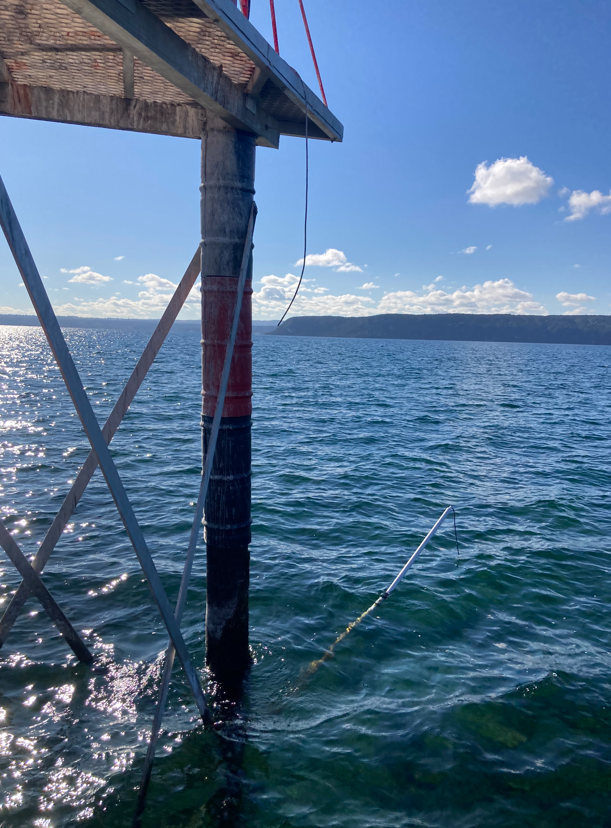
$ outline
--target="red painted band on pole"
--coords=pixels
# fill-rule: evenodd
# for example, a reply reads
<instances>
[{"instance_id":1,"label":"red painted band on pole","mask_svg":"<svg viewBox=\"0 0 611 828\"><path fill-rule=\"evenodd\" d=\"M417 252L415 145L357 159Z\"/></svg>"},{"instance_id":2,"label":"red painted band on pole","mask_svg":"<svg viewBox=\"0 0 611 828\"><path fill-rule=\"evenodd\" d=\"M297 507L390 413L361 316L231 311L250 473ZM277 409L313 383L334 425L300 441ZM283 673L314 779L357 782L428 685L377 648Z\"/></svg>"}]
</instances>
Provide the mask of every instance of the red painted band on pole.
<instances>
[{"instance_id":1,"label":"red painted band on pole","mask_svg":"<svg viewBox=\"0 0 611 828\"><path fill-rule=\"evenodd\" d=\"M203 416L214 416L226 349L229 341L235 306L238 282L237 277L225 277L207 276L201 280L204 295L202 321L203 351ZM252 283L249 279L246 283L239 323L222 417L239 417L252 415Z\"/></svg>"},{"instance_id":2,"label":"red painted band on pole","mask_svg":"<svg viewBox=\"0 0 611 828\"><path fill-rule=\"evenodd\" d=\"M326 97L319 69L311 36L307 20L305 9L303 4L303 0L299 0L302 15L308 41L317 77L323 101L326 107L328 106ZM273 3L273 0L269 1Z\"/></svg>"},{"instance_id":3,"label":"red painted band on pole","mask_svg":"<svg viewBox=\"0 0 611 828\"><path fill-rule=\"evenodd\" d=\"M272 27L274 46L275 51L279 54L279 47L277 29L276 20L275 5L274 0L270 0L270 8Z\"/></svg>"}]
</instances>

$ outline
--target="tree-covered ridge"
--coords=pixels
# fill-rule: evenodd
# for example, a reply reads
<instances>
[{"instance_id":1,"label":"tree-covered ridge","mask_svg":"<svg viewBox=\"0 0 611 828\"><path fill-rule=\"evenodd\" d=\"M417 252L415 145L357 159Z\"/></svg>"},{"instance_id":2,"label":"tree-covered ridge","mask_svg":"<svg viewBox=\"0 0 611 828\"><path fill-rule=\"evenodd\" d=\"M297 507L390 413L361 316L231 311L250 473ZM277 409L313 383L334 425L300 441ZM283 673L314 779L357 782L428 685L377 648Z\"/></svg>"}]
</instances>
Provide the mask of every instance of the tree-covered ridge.
<instances>
[{"instance_id":1,"label":"tree-covered ridge","mask_svg":"<svg viewBox=\"0 0 611 828\"><path fill-rule=\"evenodd\" d=\"M556 315L543 316L500 314L387 314L365 317L295 317L288 320L272 333L276 335L435 340L480 341L611 345L611 316L593 315L572 316Z\"/></svg>"}]
</instances>

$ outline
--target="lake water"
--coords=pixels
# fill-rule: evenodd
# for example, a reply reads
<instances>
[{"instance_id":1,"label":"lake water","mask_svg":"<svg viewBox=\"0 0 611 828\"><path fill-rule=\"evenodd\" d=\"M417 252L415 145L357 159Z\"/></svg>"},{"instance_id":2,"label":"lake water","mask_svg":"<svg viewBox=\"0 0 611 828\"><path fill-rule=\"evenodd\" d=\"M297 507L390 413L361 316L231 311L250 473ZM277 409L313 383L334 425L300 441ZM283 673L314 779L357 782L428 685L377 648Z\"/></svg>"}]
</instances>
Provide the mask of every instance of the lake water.
<instances>
[{"instance_id":1,"label":"lake water","mask_svg":"<svg viewBox=\"0 0 611 828\"><path fill-rule=\"evenodd\" d=\"M175 670L165 732L155 765L144 825L189 828L224 825L271 828L548 827L611 826L611 349L577 346L256 337L254 347L253 510L251 637L254 663L242 709L208 732L200 726L179 667ZM77 663L33 598L0 654L0 826L45 828L65 826L130 826L167 638L102 477L98 470L45 572L44 582L108 669L101 675ZM200 345L193 334L171 334L111 447L171 600L175 601L200 477ZM26 554L34 553L87 453L87 443L39 329L0 327L1 513ZM146 342L143 334L73 329L65 332L100 421L105 419ZM303 672L384 589L448 504L456 505L460 546L458 557L449 521L391 598L349 636L315 675L303 680ZM204 662L205 560L199 551L182 629L195 661ZM5 557L0 562L0 600L5 605L19 579Z\"/></svg>"}]
</instances>

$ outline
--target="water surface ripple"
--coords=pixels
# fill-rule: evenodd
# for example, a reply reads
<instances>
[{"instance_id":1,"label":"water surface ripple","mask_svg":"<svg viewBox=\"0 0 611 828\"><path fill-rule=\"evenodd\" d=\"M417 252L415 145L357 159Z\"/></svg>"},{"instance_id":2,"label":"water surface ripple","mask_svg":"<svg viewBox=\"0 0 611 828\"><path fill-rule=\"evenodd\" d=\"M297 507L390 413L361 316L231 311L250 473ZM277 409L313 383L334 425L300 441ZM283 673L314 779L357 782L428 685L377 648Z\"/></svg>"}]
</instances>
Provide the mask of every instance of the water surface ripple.
<instances>
[{"instance_id":1,"label":"water surface ripple","mask_svg":"<svg viewBox=\"0 0 611 828\"><path fill-rule=\"evenodd\" d=\"M261 828L554 827L611 826L610 456L611 350L580 346L255 337L254 353L253 508L251 635L254 663L243 711L219 733L202 731L180 670L175 671L164 737L153 777L144 825L194 827L236 824ZM97 675L77 663L33 598L0 654L0 827L130 826L167 638L99 470L45 570L44 581L107 668ZM199 481L200 346L196 335L172 333L112 444L112 452L172 602L176 598ZM89 449L40 330L4 326L0 331L0 513L26 555L34 554ZM104 422L145 344L143 334L69 329L68 340L100 422ZM336 655L305 681L304 672L391 580L448 503L457 507L461 555L457 558L449 522L394 594L338 647ZM182 628L197 665L204 661L205 561L200 548ZM7 558L0 560L0 610L15 590L19 580Z\"/></svg>"}]
</instances>

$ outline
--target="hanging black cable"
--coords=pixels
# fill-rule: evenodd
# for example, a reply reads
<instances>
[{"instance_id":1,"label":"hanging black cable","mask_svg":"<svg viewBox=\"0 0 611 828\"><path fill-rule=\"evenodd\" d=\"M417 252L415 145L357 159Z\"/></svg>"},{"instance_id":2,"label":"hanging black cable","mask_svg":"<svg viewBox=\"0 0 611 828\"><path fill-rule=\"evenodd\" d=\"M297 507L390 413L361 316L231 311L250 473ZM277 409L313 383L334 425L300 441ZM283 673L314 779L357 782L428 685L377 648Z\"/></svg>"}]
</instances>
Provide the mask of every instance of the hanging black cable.
<instances>
[{"instance_id":1,"label":"hanging black cable","mask_svg":"<svg viewBox=\"0 0 611 828\"><path fill-rule=\"evenodd\" d=\"M307 251L307 234L308 212L309 180L308 122L309 113L307 101L306 88L302 79L302 84L304 92L305 108L305 198L304 221L304 247L301 273L299 279L295 292L288 306L278 324L279 327L288 313L294 302L302 282L306 265Z\"/></svg>"}]
</instances>

